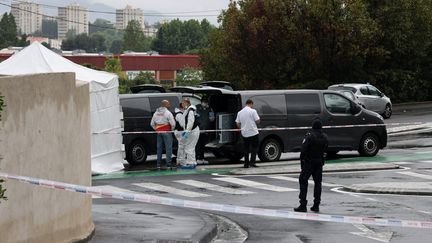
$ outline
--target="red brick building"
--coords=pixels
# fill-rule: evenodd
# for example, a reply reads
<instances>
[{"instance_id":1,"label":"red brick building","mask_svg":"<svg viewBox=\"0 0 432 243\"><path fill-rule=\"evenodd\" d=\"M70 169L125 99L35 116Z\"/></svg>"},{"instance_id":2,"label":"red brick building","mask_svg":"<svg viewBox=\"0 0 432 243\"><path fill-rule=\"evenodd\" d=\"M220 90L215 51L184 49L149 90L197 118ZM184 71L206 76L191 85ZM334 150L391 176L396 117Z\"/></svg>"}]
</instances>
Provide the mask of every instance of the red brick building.
<instances>
[{"instance_id":1,"label":"red brick building","mask_svg":"<svg viewBox=\"0 0 432 243\"><path fill-rule=\"evenodd\" d=\"M132 76L140 71L148 71L154 74L155 79L163 83L170 83L174 81L178 72L186 67L200 69L199 60L199 56L195 55L157 55L153 56L135 55L119 55L114 57L120 58L122 69L130 75ZM104 68L107 56L95 55L72 55L71 56L65 55L64 57L78 64L89 64L100 69ZM10 57L10 54L0 54L0 62Z\"/></svg>"}]
</instances>

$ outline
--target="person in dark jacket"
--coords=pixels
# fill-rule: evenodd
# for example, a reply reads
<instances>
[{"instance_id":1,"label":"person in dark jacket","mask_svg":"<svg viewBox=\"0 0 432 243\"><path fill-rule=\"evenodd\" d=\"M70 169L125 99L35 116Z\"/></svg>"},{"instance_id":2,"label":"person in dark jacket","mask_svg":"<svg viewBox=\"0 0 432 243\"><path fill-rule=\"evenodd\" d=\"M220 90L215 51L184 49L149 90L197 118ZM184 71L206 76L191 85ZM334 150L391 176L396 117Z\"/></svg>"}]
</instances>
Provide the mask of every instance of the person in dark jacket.
<instances>
[{"instance_id":1,"label":"person in dark jacket","mask_svg":"<svg viewBox=\"0 0 432 243\"><path fill-rule=\"evenodd\" d=\"M319 212L319 208L321 197L322 172L325 161L324 154L326 152L328 145L328 139L326 134L322 130L322 124L321 120L317 119L312 122L312 131L307 133L303 141L300 157L301 163L301 171L299 179L300 189L299 200L300 198L300 206L293 210L297 212L307 212L307 197L308 181L311 175L314 181L314 203L310 210L315 212Z\"/></svg>"},{"instance_id":2,"label":"person in dark jacket","mask_svg":"<svg viewBox=\"0 0 432 243\"><path fill-rule=\"evenodd\" d=\"M215 118L213 110L209 107L209 102L207 97L203 97L201 100L201 104L196 105L196 111L198 119L198 122L200 130L209 130L211 127L211 123L214 122ZM209 133L207 132L201 132L199 136L199 139L196 146L196 157L197 163L198 165L203 164L208 164L208 161L204 159L206 158L204 156L205 150L205 146L208 142L209 138Z\"/></svg>"}]
</instances>

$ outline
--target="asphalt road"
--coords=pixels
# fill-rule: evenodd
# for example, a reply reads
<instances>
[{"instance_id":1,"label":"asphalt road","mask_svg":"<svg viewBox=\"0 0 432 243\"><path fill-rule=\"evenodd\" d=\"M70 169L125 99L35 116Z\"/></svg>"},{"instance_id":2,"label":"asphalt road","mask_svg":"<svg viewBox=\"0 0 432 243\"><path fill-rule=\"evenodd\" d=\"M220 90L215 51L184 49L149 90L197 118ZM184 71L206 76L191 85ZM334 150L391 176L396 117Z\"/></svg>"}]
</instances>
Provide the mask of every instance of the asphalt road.
<instances>
[{"instance_id":1,"label":"asphalt road","mask_svg":"<svg viewBox=\"0 0 432 243\"><path fill-rule=\"evenodd\" d=\"M117 188L150 194L176 198L263 208L291 210L298 205L298 175L269 175L235 176L226 174L224 168L240 166L223 164L227 161L214 160L204 173L151 173L139 171L148 169L153 162L132 168L136 171L132 176L102 177L93 181L93 186L112 186ZM326 184L323 188L321 213L343 215L395 219L432 221L432 196L418 196L350 193L339 190L337 185L347 185L378 182L432 182L432 153L429 147L415 146L424 144L432 140L428 135L410 135L409 139L406 137L394 138L389 143L412 143L409 147L382 150L375 159L381 162L393 162L399 164L402 168L393 170L333 173L324 173L323 180ZM246 242L352 242L430 242L432 230L395 227L368 226L337 223L274 218L226 213L217 213L236 223L249 234ZM397 113L387 122L432 122L432 113L420 110ZM343 152L336 160L363 161L355 152ZM94 206L112 204L123 204L127 207L128 203L117 200L95 199ZM283 155L284 163L296 163L299 153L288 153ZM310 184L308 197L311 203L313 186ZM281 176L291 178L287 181L274 176ZM263 166L278 166L273 164L263 164ZM153 207L153 205L143 204L143 207Z\"/></svg>"}]
</instances>

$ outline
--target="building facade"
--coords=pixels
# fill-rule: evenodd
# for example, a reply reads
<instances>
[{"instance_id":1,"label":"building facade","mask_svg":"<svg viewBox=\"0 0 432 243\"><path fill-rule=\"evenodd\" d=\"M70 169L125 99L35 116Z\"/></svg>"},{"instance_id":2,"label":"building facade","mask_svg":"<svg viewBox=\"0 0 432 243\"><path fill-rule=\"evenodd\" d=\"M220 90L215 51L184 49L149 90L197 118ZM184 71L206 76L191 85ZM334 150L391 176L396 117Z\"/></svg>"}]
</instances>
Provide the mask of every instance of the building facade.
<instances>
[{"instance_id":1,"label":"building facade","mask_svg":"<svg viewBox=\"0 0 432 243\"><path fill-rule=\"evenodd\" d=\"M29 1L16 1L11 3L11 14L14 16L17 27L21 34L31 34L37 31L42 31L42 9L40 5Z\"/></svg>"},{"instance_id":2,"label":"building facade","mask_svg":"<svg viewBox=\"0 0 432 243\"><path fill-rule=\"evenodd\" d=\"M68 31L73 31L76 35L84 33L87 34L89 33L88 20L89 22L88 13L88 8L83 7L76 3L75 3L65 7L58 7L58 39L63 40L67 38Z\"/></svg>"},{"instance_id":3,"label":"building facade","mask_svg":"<svg viewBox=\"0 0 432 243\"><path fill-rule=\"evenodd\" d=\"M117 29L126 29L126 28L128 24L131 20L135 20L138 21L143 31L145 28L144 17L144 13L142 9L138 8L132 8L132 7L128 5L123 9L117 9L116 12L116 23L115 25Z\"/></svg>"}]
</instances>

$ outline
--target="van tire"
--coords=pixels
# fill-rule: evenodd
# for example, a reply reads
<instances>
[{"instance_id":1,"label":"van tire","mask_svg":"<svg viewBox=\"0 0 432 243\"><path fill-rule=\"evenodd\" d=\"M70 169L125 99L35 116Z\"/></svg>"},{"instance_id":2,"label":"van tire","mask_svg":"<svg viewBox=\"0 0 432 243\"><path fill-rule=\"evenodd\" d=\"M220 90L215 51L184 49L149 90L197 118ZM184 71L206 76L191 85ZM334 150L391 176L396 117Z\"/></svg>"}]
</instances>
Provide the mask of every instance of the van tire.
<instances>
[{"instance_id":1,"label":"van tire","mask_svg":"<svg viewBox=\"0 0 432 243\"><path fill-rule=\"evenodd\" d=\"M280 144L276 139L270 138L269 139L265 139L261 144L258 155L260 161L265 162L277 161L281 158L282 148Z\"/></svg>"},{"instance_id":2,"label":"van tire","mask_svg":"<svg viewBox=\"0 0 432 243\"><path fill-rule=\"evenodd\" d=\"M145 162L147 157L147 151L145 143L141 140L137 140L133 142L132 142L127 152L127 160L129 164L134 165Z\"/></svg>"},{"instance_id":3,"label":"van tire","mask_svg":"<svg viewBox=\"0 0 432 243\"><path fill-rule=\"evenodd\" d=\"M376 135L372 133L368 133L364 135L360 142L359 150L358 151L361 156L370 157L371 157L375 156L378 152L380 148L380 141Z\"/></svg>"}]
</instances>

